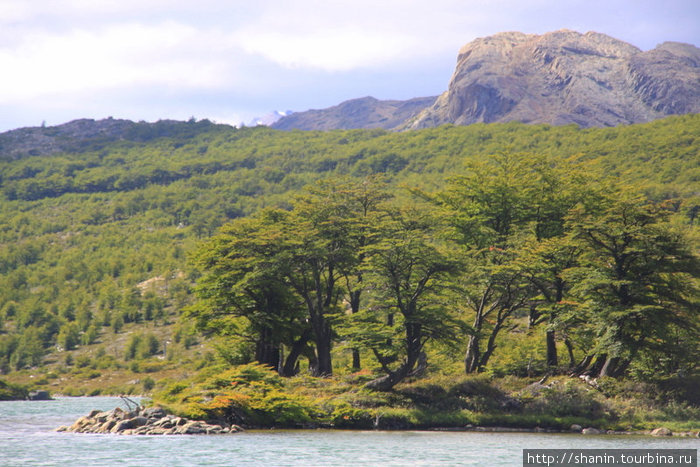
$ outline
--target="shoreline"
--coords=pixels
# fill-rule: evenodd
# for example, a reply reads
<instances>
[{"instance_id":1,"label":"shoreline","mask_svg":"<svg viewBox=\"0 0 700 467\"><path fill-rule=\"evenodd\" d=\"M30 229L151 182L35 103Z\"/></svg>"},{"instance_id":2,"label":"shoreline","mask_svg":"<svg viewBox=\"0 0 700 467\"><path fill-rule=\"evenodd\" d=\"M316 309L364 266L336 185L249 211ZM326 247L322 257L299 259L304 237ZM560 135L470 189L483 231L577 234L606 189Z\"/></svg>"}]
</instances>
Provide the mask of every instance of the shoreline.
<instances>
[{"instance_id":1,"label":"shoreline","mask_svg":"<svg viewBox=\"0 0 700 467\"><path fill-rule=\"evenodd\" d=\"M60 432L89 433L131 435L217 434L233 434L249 430L254 431L284 430L377 431L395 432L406 431L447 432L504 433L565 434L588 436L629 436L654 437L700 438L700 430L694 430L674 432L667 428L660 427L653 430L629 431L604 430L593 427L585 427L573 424L569 430L538 427L473 426L455 427L443 427L439 426L419 428L412 427L393 429L376 428L372 430L363 429L339 428L329 425L310 425L291 428L275 427L244 426L218 421L192 420L169 413L160 406L147 407L139 406L133 410L127 411L117 407L109 411L92 410L87 416L81 416L70 426L60 426L54 430Z\"/></svg>"}]
</instances>

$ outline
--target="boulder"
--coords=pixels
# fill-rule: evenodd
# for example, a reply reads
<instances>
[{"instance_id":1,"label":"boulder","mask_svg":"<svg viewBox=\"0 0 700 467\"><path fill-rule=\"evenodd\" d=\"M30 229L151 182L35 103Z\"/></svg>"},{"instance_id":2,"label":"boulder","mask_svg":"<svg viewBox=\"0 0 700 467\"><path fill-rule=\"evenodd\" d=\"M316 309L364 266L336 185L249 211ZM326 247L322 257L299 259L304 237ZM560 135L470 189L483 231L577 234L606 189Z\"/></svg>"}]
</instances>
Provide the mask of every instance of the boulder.
<instances>
[{"instance_id":1,"label":"boulder","mask_svg":"<svg viewBox=\"0 0 700 467\"><path fill-rule=\"evenodd\" d=\"M97 428L95 432L98 433L109 433L114 426L118 423L114 420L107 420Z\"/></svg>"},{"instance_id":2,"label":"boulder","mask_svg":"<svg viewBox=\"0 0 700 467\"><path fill-rule=\"evenodd\" d=\"M602 433L601 431L597 429L592 427L587 427L589 428L584 428L581 432L582 434L587 435L598 435Z\"/></svg>"},{"instance_id":3,"label":"boulder","mask_svg":"<svg viewBox=\"0 0 700 467\"><path fill-rule=\"evenodd\" d=\"M651 433L651 435L656 436L672 436L673 432L669 429L664 427L660 427L656 429L654 429Z\"/></svg>"},{"instance_id":4,"label":"boulder","mask_svg":"<svg viewBox=\"0 0 700 467\"><path fill-rule=\"evenodd\" d=\"M78 418L74 423L69 429L69 431L78 432L82 431L84 427L88 426L91 422L91 421L92 420L87 417L83 416L83 417Z\"/></svg>"},{"instance_id":5,"label":"boulder","mask_svg":"<svg viewBox=\"0 0 700 467\"><path fill-rule=\"evenodd\" d=\"M152 418L156 419L160 419L166 416L167 415L164 409L160 407L152 407L143 410L142 413L143 416L150 419Z\"/></svg>"},{"instance_id":6,"label":"boulder","mask_svg":"<svg viewBox=\"0 0 700 467\"><path fill-rule=\"evenodd\" d=\"M141 427L148 424L149 420L148 418L141 416L137 416L131 419L134 428L135 427Z\"/></svg>"},{"instance_id":7,"label":"boulder","mask_svg":"<svg viewBox=\"0 0 700 467\"><path fill-rule=\"evenodd\" d=\"M576 424L572 424L569 431L577 433L581 433L583 429L581 425Z\"/></svg>"},{"instance_id":8,"label":"boulder","mask_svg":"<svg viewBox=\"0 0 700 467\"><path fill-rule=\"evenodd\" d=\"M49 392L44 390L38 390L34 391L30 391L27 396L27 399L33 401L44 401L53 400L50 396Z\"/></svg>"},{"instance_id":9,"label":"boulder","mask_svg":"<svg viewBox=\"0 0 700 467\"><path fill-rule=\"evenodd\" d=\"M111 428L110 433L117 433L122 432L126 430L132 429L134 426L133 421L129 419L125 420L122 420L116 423L112 429Z\"/></svg>"}]
</instances>

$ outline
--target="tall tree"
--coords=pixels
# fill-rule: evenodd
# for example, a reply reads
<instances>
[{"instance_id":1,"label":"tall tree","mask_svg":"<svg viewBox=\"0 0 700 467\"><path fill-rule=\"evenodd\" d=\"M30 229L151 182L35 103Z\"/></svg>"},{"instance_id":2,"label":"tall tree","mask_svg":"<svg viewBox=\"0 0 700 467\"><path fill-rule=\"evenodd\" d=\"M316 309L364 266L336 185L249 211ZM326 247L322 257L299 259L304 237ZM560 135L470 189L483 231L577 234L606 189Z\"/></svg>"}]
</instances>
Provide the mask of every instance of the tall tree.
<instances>
[{"instance_id":1,"label":"tall tree","mask_svg":"<svg viewBox=\"0 0 700 467\"><path fill-rule=\"evenodd\" d=\"M446 308L446 301L442 293L448 284L447 279L457 271L458 263L454 258L454 253L439 238L436 218L414 210L394 211L381 225L379 241L367 248L367 269L373 295L373 305L360 313L356 318L361 325L356 334L356 338L372 350L386 375L368 383L367 387L378 390L388 390L418 369L421 361L425 361L424 346L431 339L456 339L462 328L459 321L451 317Z\"/></svg>"},{"instance_id":2,"label":"tall tree","mask_svg":"<svg viewBox=\"0 0 700 467\"><path fill-rule=\"evenodd\" d=\"M700 274L700 258L694 253L688 240L681 231L668 221L670 212L661 205L652 203L641 197L619 191L596 208L578 207L570 216L571 236L582 248L581 267L569 272L576 285L572 289L580 304L573 310L583 315L597 337L596 344L579 369L592 376L620 376L643 352L656 350L671 351L669 343L675 336L678 328L690 331L690 350L698 343L698 314L699 310L697 280Z\"/></svg>"},{"instance_id":3,"label":"tall tree","mask_svg":"<svg viewBox=\"0 0 700 467\"><path fill-rule=\"evenodd\" d=\"M253 340L255 348L255 358L258 362L279 370L282 375L290 376L294 373L297 361L312 336L305 318L304 307L299 298L285 281L285 271L277 260L285 247L283 231L279 228L290 215L284 211L268 210L253 218L239 219L225 226L218 235L202 245L194 257L194 263L203 273L195 290L200 301L189 309L187 314L195 320L200 330L221 335L234 335ZM289 350L285 360L281 354L283 345ZM242 324L240 318L245 318L248 325Z\"/></svg>"},{"instance_id":4,"label":"tall tree","mask_svg":"<svg viewBox=\"0 0 700 467\"><path fill-rule=\"evenodd\" d=\"M350 314L357 314L360 310L365 286L364 279L363 264L366 258L366 251L377 239L377 226L381 224L386 213L383 204L392 197L386 192L386 183L381 176L372 176L359 180L324 180L308 190L308 194L297 201L296 207L309 216L321 212L325 213L325 224L331 223L337 228L342 229L343 241L347 243L348 256L339 262L343 299L349 306ZM361 369L360 349L352 348L352 367L357 370Z\"/></svg>"},{"instance_id":5,"label":"tall tree","mask_svg":"<svg viewBox=\"0 0 700 467\"><path fill-rule=\"evenodd\" d=\"M529 303L530 315L529 326L545 324L546 360L550 370L555 369L559 363L557 348L557 331L561 331L569 354L570 364L574 360L572 344L558 316L571 286L564 278L564 271L577 265L579 249L566 235L566 217L570 210L578 204L586 203L595 204L600 197L600 187L591 178L595 172L592 168L563 162L556 164L544 158L537 158L532 166L530 181L532 185L530 204L529 208L532 212L532 229L519 257L518 262L533 286L536 295L531 298Z\"/></svg>"},{"instance_id":6,"label":"tall tree","mask_svg":"<svg viewBox=\"0 0 700 467\"><path fill-rule=\"evenodd\" d=\"M513 314L526 305L531 293L531 289L523 271L517 264L518 249L523 240L525 226L536 219L537 211L533 209L531 201L536 188L531 161L526 158L507 154L498 154L483 162L471 163L468 175L452 178L444 191L431 198L440 207L452 226L454 239L461 247L467 263L459 282L464 298L464 308L473 312L472 329L464 359L466 373L482 371L496 348L498 334L505 328Z\"/></svg>"}]
</instances>

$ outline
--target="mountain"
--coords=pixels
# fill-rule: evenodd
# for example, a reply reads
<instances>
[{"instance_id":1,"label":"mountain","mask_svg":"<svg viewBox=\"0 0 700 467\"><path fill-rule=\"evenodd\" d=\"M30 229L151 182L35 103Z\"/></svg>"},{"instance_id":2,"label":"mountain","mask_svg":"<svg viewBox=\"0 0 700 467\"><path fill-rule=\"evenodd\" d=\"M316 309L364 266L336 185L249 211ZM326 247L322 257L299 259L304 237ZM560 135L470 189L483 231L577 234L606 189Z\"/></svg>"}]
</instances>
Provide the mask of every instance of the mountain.
<instances>
[{"instance_id":1,"label":"mountain","mask_svg":"<svg viewBox=\"0 0 700 467\"><path fill-rule=\"evenodd\" d=\"M583 34L567 29L541 35L507 32L477 39L462 47L447 91L437 98L420 98L407 101L380 101L370 97L347 101L331 108L294 113L279 120L272 128L317 130L361 128L414 129L438 126L446 123L465 125L480 122L501 122L544 123L556 125L576 124L582 127L601 127L647 122L669 115L700 112L700 49L692 45L672 42L666 42L649 51L643 51L630 44L603 34L592 32Z\"/></svg>"},{"instance_id":2,"label":"mountain","mask_svg":"<svg viewBox=\"0 0 700 467\"><path fill-rule=\"evenodd\" d=\"M271 126L276 129L287 130L295 129L310 130L376 128L393 129L401 125L407 120L413 117L435 101L436 96L415 98L406 101L396 100L379 100L372 97L366 97L346 101L336 106L325 109L293 113L282 118Z\"/></svg>"},{"instance_id":3,"label":"mountain","mask_svg":"<svg viewBox=\"0 0 700 467\"><path fill-rule=\"evenodd\" d=\"M514 32L503 33L473 41L460 50L456 68L446 92L404 127L412 129L430 127L446 123L464 125L479 122L496 122L519 121L524 123L577 124L583 127L612 126L650 121L668 115L700 112L700 49L691 45L667 42L646 53L627 43L602 34L591 32L585 34L564 30L541 35L531 35Z\"/></svg>"}]
</instances>

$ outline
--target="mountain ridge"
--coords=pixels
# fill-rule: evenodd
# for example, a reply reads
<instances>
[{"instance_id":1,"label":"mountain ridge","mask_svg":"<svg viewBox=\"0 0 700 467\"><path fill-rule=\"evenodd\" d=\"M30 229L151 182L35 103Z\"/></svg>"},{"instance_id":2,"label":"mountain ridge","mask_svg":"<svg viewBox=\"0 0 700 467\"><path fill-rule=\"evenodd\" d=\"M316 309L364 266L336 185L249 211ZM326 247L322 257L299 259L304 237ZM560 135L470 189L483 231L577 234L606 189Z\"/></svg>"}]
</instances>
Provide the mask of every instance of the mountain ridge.
<instances>
[{"instance_id":1,"label":"mountain ridge","mask_svg":"<svg viewBox=\"0 0 700 467\"><path fill-rule=\"evenodd\" d=\"M565 29L540 35L517 32L505 32L477 39L461 47L458 54L456 67L446 91L424 108L411 114L400 124L394 125L403 115L386 115L388 102L397 108L416 99L405 101L376 101L373 108L364 108L364 115L371 116L384 112L384 118L393 124L380 127L393 130L407 130L437 126L448 123L460 125L517 121L524 123L561 125L574 123L582 127L602 127L646 122L670 115L700 112L700 49L690 44L665 42L648 51L601 33L593 32L581 33ZM377 127L376 121L368 118L362 126L358 116L357 98L330 108L293 113L275 123L272 128L285 129L320 130ZM373 102L364 100L363 105L372 107ZM353 121L352 127L342 124L347 120Z\"/></svg>"},{"instance_id":2,"label":"mountain ridge","mask_svg":"<svg viewBox=\"0 0 700 467\"><path fill-rule=\"evenodd\" d=\"M407 100L380 100L370 96L348 100L330 108L322 109L314 109L303 112L296 112L281 118L271 125L272 128L283 130L300 129L329 130L334 129L366 129L381 128L390 130L396 128L434 102L437 96L419 97Z\"/></svg>"}]
</instances>

